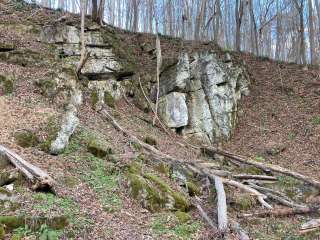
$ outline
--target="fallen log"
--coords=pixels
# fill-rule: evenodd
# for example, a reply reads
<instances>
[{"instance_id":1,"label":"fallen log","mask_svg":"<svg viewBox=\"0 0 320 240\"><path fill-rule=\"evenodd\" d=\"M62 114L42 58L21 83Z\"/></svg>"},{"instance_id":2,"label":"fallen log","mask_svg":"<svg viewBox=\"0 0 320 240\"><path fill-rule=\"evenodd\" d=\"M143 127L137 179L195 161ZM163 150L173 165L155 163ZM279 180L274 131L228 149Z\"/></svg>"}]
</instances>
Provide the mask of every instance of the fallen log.
<instances>
[{"instance_id":1,"label":"fallen log","mask_svg":"<svg viewBox=\"0 0 320 240\"><path fill-rule=\"evenodd\" d=\"M268 197L276 201L285 206L293 208L304 208L308 207L307 205L299 204L294 202L290 199L282 194L283 193L278 194L274 194L272 190L267 188L261 187L252 183L249 183L249 185L253 188L262 192Z\"/></svg>"},{"instance_id":2,"label":"fallen log","mask_svg":"<svg viewBox=\"0 0 320 240\"><path fill-rule=\"evenodd\" d=\"M228 224L227 209L226 196L222 180L220 177L216 176L214 179L215 181L215 185L217 196L217 209L218 215L217 213L218 224L218 228L222 233L226 232L228 228Z\"/></svg>"},{"instance_id":3,"label":"fallen log","mask_svg":"<svg viewBox=\"0 0 320 240\"><path fill-rule=\"evenodd\" d=\"M295 208L279 209L269 210L252 213L239 214L238 217L243 218L262 217L272 217L270 216L279 217L285 217L293 215L301 215L315 213L319 211L319 207L308 207L304 208Z\"/></svg>"},{"instance_id":4,"label":"fallen log","mask_svg":"<svg viewBox=\"0 0 320 240\"><path fill-rule=\"evenodd\" d=\"M319 189L320 189L320 182L308 176L306 176L297 172L293 171L290 170L280 166L267 163L263 163L255 161L251 159L246 158L242 156L237 155L224 150L214 148L210 147L203 147L200 149L206 153L213 154L215 153L227 157L226 160L229 158L244 164L251 165L263 170L268 170L290 176L297 179L305 182Z\"/></svg>"},{"instance_id":5,"label":"fallen log","mask_svg":"<svg viewBox=\"0 0 320 240\"><path fill-rule=\"evenodd\" d=\"M313 219L303 224L302 225L299 231L300 234L303 234L318 230L320 229L320 219Z\"/></svg>"},{"instance_id":6,"label":"fallen log","mask_svg":"<svg viewBox=\"0 0 320 240\"><path fill-rule=\"evenodd\" d=\"M17 168L33 185L32 188L34 190L49 190L53 191L54 181L46 172L36 166L35 166L23 159L18 155L4 146L0 145L0 154L6 156L9 161L9 162Z\"/></svg>"},{"instance_id":7,"label":"fallen log","mask_svg":"<svg viewBox=\"0 0 320 240\"><path fill-rule=\"evenodd\" d=\"M233 175L233 177L238 179L245 180L251 179L258 180L276 181L277 181L277 178L273 176L260 175L256 175L240 174L236 174L238 175Z\"/></svg>"}]
</instances>

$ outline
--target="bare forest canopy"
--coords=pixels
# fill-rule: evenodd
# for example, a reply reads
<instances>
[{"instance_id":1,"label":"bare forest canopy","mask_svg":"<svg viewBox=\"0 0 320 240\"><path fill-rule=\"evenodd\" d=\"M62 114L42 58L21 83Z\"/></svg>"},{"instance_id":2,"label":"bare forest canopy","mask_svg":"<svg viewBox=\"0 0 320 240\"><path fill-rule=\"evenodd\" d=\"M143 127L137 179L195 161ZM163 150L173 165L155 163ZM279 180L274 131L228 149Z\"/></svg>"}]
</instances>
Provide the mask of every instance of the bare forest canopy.
<instances>
[{"instance_id":1,"label":"bare forest canopy","mask_svg":"<svg viewBox=\"0 0 320 240\"><path fill-rule=\"evenodd\" d=\"M279 60L304 64L310 63L316 65L319 61L320 31L320 9L319 0L99 0L27 0L49 8L58 8L62 10L77 13L80 8L80 1L85 1L87 5L87 14L92 15L102 15L103 20L107 23L120 28L138 32L159 33L191 40L210 41L214 40L222 47L226 49L240 50Z\"/></svg>"}]
</instances>

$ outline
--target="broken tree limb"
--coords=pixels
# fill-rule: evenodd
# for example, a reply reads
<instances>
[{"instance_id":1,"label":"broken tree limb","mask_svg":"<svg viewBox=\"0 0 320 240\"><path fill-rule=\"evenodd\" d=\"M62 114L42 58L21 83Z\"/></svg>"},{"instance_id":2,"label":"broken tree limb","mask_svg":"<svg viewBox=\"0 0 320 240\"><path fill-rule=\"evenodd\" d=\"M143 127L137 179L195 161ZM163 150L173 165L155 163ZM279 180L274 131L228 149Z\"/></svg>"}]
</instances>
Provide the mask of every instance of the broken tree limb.
<instances>
[{"instance_id":1,"label":"broken tree limb","mask_svg":"<svg viewBox=\"0 0 320 240\"><path fill-rule=\"evenodd\" d=\"M18 155L4 146L0 145L0 154L1 154L7 157L11 164L15 166L33 185L33 190L36 190L49 189L53 191L54 181L48 174L48 173L44 171L36 166L35 166L23 159Z\"/></svg>"},{"instance_id":2,"label":"broken tree limb","mask_svg":"<svg viewBox=\"0 0 320 240\"><path fill-rule=\"evenodd\" d=\"M248 186L236 181L227 179L222 179L223 183L225 183L232 186L236 187L252 194L256 196L258 200L261 204L264 207L268 209L273 209L271 208L273 207L264 200L268 197L267 196L263 194L249 186Z\"/></svg>"},{"instance_id":3,"label":"broken tree limb","mask_svg":"<svg viewBox=\"0 0 320 240\"><path fill-rule=\"evenodd\" d=\"M319 230L320 226L320 219L313 219L303 224L302 225L299 231L300 234L303 234L318 230Z\"/></svg>"},{"instance_id":4,"label":"broken tree limb","mask_svg":"<svg viewBox=\"0 0 320 240\"><path fill-rule=\"evenodd\" d=\"M249 185L253 188L262 192L268 197L276 201L285 206L293 208L306 208L307 206L308 205L299 204L294 202L286 196L283 194L279 192L267 188L261 187L252 183L249 183Z\"/></svg>"},{"instance_id":5,"label":"broken tree limb","mask_svg":"<svg viewBox=\"0 0 320 240\"><path fill-rule=\"evenodd\" d=\"M218 214L217 215L218 223L218 227L219 231L224 232L226 232L228 228L227 206L226 200L226 196L224 188L223 183L220 177L216 176L214 179L215 181L215 185L217 196L217 210Z\"/></svg>"},{"instance_id":6,"label":"broken tree limb","mask_svg":"<svg viewBox=\"0 0 320 240\"><path fill-rule=\"evenodd\" d=\"M246 180L250 179L259 180L276 181L277 181L277 178L273 176L259 175L254 175L240 174L236 174L238 175L233 175L233 177L241 180Z\"/></svg>"},{"instance_id":7,"label":"broken tree limb","mask_svg":"<svg viewBox=\"0 0 320 240\"><path fill-rule=\"evenodd\" d=\"M250 240L250 238L246 232L242 229L239 223L232 219L229 219L229 225L231 230L239 235L239 240Z\"/></svg>"},{"instance_id":8,"label":"broken tree limb","mask_svg":"<svg viewBox=\"0 0 320 240\"><path fill-rule=\"evenodd\" d=\"M308 207L304 208L294 208L278 209L262 211L257 212L253 213L239 214L238 217L243 218L262 217L268 217L272 216L277 217L285 217L293 215L301 215L306 214L315 213L319 211L319 207Z\"/></svg>"},{"instance_id":9,"label":"broken tree limb","mask_svg":"<svg viewBox=\"0 0 320 240\"><path fill-rule=\"evenodd\" d=\"M230 159L235 160L244 164L250 165L254 166L263 170L268 169L274 172L280 173L286 175L287 175L305 182L319 189L320 189L320 182L308 176L306 176L297 172L295 172L280 166L267 163L263 163L259 162L228 152L224 150L214 148L210 147L204 147L200 148L205 152L208 153L212 153L210 154L216 153L225 156L227 161L229 157Z\"/></svg>"},{"instance_id":10,"label":"broken tree limb","mask_svg":"<svg viewBox=\"0 0 320 240\"><path fill-rule=\"evenodd\" d=\"M217 228L213 221L211 220L207 213L206 213L198 202L194 202L193 204L197 209L199 213L201 216L210 227L215 231L217 231Z\"/></svg>"}]
</instances>

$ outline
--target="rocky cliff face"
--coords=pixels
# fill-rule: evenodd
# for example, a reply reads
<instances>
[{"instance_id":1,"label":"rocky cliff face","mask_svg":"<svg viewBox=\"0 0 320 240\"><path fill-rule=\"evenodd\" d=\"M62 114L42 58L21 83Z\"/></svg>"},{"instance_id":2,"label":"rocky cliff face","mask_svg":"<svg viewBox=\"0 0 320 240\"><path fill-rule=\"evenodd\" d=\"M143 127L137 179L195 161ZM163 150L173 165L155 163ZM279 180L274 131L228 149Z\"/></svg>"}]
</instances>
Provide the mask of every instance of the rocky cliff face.
<instances>
[{"instance_id":1,"label":"rocky cliff face","mask_svg":"<svg viewBox=\"0 0 320 240\"><path fill-rule=\"evenodd\" d=\"M233 63L231 57L228 53L222 58L217 56L213 51L206 50L191 52L181 51L178 58L168 64L162 70L160 78L160 89L159 114L164 123L170 128L174 129L188 137L209 144L229 140L236 123L238 103L242 95L248 95L249 80L243 68ZM129 71L126 67L126 63L114 53L114 47L108 41L99 29L91 26L86 30L86 39L87 49L90 54L89 58L81 72L82 76L89 80L88 87L92 92L94 107L98 109L111 98L115 100L120 99L122 94L122 89L129 85L124 81L120 81L119 76L126 76ZM43 28L40 37L41 41L54 44L67 63L75 66L79 60L80 52L80 30L73 26L48 26ZM129 82L135 81L136 77L128 77ZM126 88L123 92L129 92ZM149 85L153 86L152 80Z\"/></svg>"},{"instance_id":2,"label":"rocky cliff face","mask_svg":"<svg viewBox=\"0 0 320 240\"><path fill-rule=\"evenodd\" d=\"M205 52L197 52L190 56L186 53L182 52L179 57L177 64L164 71L161 75L161 79L160 83L161 87L160 96L159 113L167 126L181 130L187 137L191 137L206 143L213 143L229 139L236 124L238 102L242 95L247 95L249 92L248 87L249 81L242 68L233 64L230 55L226 54L224 61L220 60L214 53L207 51Z\"/></svg>"}]
</instances>

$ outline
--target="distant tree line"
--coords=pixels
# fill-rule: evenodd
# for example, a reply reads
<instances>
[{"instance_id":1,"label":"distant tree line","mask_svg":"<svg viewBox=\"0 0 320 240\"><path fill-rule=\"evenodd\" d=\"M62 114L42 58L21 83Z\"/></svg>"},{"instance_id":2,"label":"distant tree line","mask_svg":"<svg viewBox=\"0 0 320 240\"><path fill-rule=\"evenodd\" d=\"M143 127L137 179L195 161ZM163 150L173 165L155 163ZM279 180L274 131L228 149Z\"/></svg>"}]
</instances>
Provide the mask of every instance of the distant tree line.
<instances>
[{"instance_id":1,"label":"distant tree line","mask_svg":"<svg viewBox=\"0 0 320 240\"><path fill-rule=\"evenodd\" d=\"M105 22L114 26L137 32L159 33L190 40L205 41L215 41L223 48L250 52L260 56L264 56L280 60L305 64L310 63L319 64L320 30L320 9L319 0L34 0L32 1L50 8L58 8L65 11L80 12L80 1L84 1L86 8L86 13L99 23Z\"/></svg>"}]
</instances>

